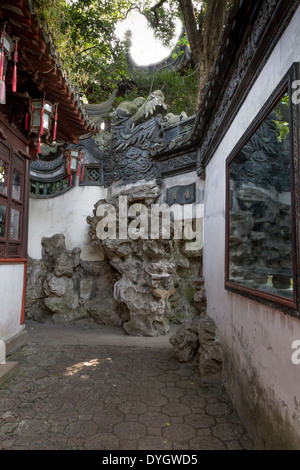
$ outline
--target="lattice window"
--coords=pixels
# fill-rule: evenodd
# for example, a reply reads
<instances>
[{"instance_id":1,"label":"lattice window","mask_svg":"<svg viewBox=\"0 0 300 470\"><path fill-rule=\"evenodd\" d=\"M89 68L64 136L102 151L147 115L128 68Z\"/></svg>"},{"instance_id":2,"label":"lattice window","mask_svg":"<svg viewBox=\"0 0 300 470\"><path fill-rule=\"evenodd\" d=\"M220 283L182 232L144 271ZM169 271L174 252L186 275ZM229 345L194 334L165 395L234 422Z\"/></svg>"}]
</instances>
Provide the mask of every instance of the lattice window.
<instances>
[{"instance_id":1,"label":"lattice window","mask_svg":"<svg viewBox=\"0 0 300 470\"><path fill-rule=\"evenodd\" d=\"M102 168L99 163L97 166L94 164L88 164L84 165L84 172L83 177L82 179L82 174L80 180L80 185L100 185L102 184L103 176Z\"/></svg>"},{"instance_id":2,"label":"lattice window","mask_svg":"<svg viewBox=\"0 0 300 470\"><path fill-rule=\"evenodd\" d=\"M30 194L39 197L52 196L56 196L64 192L70 188L70 178L63 178L54 182L42 182L30 180Z\"/></svg>"},{"instance_id":3,"label":"lattice window","mask_svg":"<svg viewBox=\"0 0 300 470\"><path fill-rule=\"evenodd\" d=\"M100 168L86 168L87 176L87 181L90 182L98 182L100 177Z\"/></svg>"}]
</instances>

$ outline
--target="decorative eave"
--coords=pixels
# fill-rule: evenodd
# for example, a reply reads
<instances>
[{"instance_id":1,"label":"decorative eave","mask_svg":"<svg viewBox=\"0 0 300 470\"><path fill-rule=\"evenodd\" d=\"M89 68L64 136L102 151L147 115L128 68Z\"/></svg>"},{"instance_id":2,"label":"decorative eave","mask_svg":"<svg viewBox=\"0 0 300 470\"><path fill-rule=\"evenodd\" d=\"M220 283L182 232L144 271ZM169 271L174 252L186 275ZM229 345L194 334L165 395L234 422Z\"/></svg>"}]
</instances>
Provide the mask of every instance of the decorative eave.
<instances>
[{"instance_id":1,"label":"decorative eave","mask_svg":"<svg viewBox=\"0 0 300 470\"><path fill-rule=\"evenodd\" d=\"M246 98L252 86L261 72L274 48L299 4L299 0L241 0L237 9L230 13L223 35L219 52L214 69L205 88L196 116L196 120L192 138L198 149L198 161L197 166L199 176L203 172L205 167L213 156L217 148Z\"/></svg>"},{"instance_id":2,"label":"decorative eave","mask_svg":"<svg viewBox=\"0 0 300 470\"><path fill-rule=\"evenodd\" d=\"M195 115L184 120L178 122L178 124L165 128L163 132L163 142L157 145L149 150L149 154L157 161L162 160L175 153L178 155L186 152L186 149L192 149L193 145L193 141L191 139L192 131L194 127ZM176 134L171 137L168 138L168 134ZM178 132L173 132L176 130Z\"/></svg>"},{"instance_id":3,"label":"decorative eave","mask_svg":"<svg viewBox=\"0 0 300 470\"><path fill-rule=\"evenodd\" d=\"M84 163L92 163L100 166L102 156L100 151L93 138L89 136L89 138L81 140L75 146L74 144L66 145L58 144L52 148L50 147L42 147L40 158L37 160L30 163L30 180L41 182L52 182L57 180L66 176L64 150L71 148L77 149L83 151Z\"/></svg>"},{"instance_id":4,"label":"decorative eave","mask_svg":"<svg viewBox=\"0 0 300 470\"><path fill-rule=\"evenodd\" d=\"M95 134L99 129L99 124L90 119L85 109L78 91L67 76L62 69L61 60L51 38L38 23L32 0L4 0L0 6L0 21L6 21L11 30L11 34L20 38L19 43L19 55L18 68L20 72L28 75L36 85L42 94L45 93L48 100L54 103L59 102L58 112L57 141L64 141L77 143L82 135Z\"/></svg>"}]
</instances>

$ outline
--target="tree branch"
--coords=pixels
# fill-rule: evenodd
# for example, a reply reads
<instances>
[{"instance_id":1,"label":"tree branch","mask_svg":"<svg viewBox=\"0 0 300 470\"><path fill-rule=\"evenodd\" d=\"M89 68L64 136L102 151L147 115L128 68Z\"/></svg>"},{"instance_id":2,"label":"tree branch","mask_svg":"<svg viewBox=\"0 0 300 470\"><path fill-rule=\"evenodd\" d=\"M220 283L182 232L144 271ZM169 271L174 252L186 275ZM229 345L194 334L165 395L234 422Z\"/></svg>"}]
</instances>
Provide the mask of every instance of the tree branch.
<instances>
[{"instance_id":1,"label":"tree branch","mask_svg":"<svg viewBox=\"0 0 300 470\"><path fill-rule=\"evenodd\" d=\"M79 54L80 55L83 53L88 51L92 49L99 48L99 45L96 45L89 47L77 53L75 56L76 58Z\"/></svg>"},{"instance_id":2,"label":"tree branch","mask_svg":"<svg viewBox=\"0 0 300 470\"><path fill-rule=\"evenodd\" d=\"M210 68L213 63L217 53L222 31L226 15L227 7L227 0L216 0L208 2L207 10L204 21L203 33L204 45L204 54L207 60L207 64Z\"/></svg>"},{"instance_id":3,"label":"tree branch","mask_svg":"<svg viewBox=\"0 0 300 470\"><path fill-rule=\"evenodd\" d=\"M164 4L167 0L160 0L160 1L150 8L150 11L154 12L155 11Z\"/></svg>"},{"instance_id":4,"label":"tree branch","mask_svg":"<svg viewBox=\"0 0 300 470\"><path fill-rule=\"evenodd\" d=\"M187 34L190 45L193 62L196 64L200 62L200 58L202 54L203 43L202 32L198 29L197 20L195 16L194 6L193 5L192 0L178 0L183 14L185 27L186 27Z\"/></svg>"},{"instance_id":5,"label":"tree branch","mask_svg":"<svg viewBox=\"0 0 300 470\"><path fill-rule=\"evenodd\" d=\"M159 18L157 10L168 0L159 0L156 4L151 7L149 11L153 13L155 18L155 22L154 25L156 28L159 24ZM145 14L146 18L148 17Z\"/></svg>"},{"instance_id":6,"label":"tree branch","mask_svg":"<svg viewBox=\"0 0 300 470\"><path fill-rule=\"evenodd\" d=\"M132 6L126 11L125 16L124 15L121 19L121 21L124 21L127 17L130 12L130 11L134 10L138 10L140 14L143 14L140 8L137 4L135 4Z\"/></svg>"},{"instance_id":7,"label":"tree branch","mask_svg":"<svg viewBox=\"0 0 300 470\"><path fill-rule=\"evenodd\" d=\"M157 11L157 9L167 1L168 0L160 0L157 4L150 8L149 12L150 10L153 14L154 13L155 18L155 22L154 26L158 26L159 24L159 19ZM126 12L124 16L121 19L121 21L124 21L127 17L131 10L138 10L138 12L142 15L149 21L149 19L145 13L145 12L142 11L139 5L135 4L132 5Z\"/></svg>"}]
</instances>

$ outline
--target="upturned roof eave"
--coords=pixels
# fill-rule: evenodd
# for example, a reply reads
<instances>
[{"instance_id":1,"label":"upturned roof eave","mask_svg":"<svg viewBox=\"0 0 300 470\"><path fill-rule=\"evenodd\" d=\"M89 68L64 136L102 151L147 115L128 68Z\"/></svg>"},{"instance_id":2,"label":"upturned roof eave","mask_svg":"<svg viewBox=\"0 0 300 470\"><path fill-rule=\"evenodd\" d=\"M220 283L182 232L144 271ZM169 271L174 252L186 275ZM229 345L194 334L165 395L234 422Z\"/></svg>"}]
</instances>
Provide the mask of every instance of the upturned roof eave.
<instances>
[{"instance_id":1,"label":"upturned roof eave","mask_svg":"<svg viewBox=\"0 0 300 470\"><path fill-rule=\"evenodd\" d=\"M98 124L94 124L92 120L85 109L78 90L64 71L61 63L61 59L55 47L52 39L38 21L32 0L9 0L9 2L4 0L0 6L0 19L7 22L10 27L13 34L20 38L19 45L19 60L18 67L24 70L30 76L42 93L46 93L46 98L50 101L59 103L58 123L57 134L57 140L72 142L76 143L82 135L95 134L99 129Z\"/></svg>"}]
</instances>

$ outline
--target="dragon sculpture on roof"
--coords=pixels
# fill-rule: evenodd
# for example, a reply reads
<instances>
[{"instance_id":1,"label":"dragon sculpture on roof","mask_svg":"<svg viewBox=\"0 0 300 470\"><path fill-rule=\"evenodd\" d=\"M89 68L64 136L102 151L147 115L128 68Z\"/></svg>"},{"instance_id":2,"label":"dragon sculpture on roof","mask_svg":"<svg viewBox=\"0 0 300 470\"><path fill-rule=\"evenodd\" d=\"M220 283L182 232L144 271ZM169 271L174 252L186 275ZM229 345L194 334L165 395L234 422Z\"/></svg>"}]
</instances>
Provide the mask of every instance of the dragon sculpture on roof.
<instances>
[{"instance_id":1,"label":"dragon sculpture on roof","mask_svg":"<svg viewBox=\"0 0 300 470\"><path fill-rule=\"evenodd\" d=\"M110 135L106 142L106 146L104 150L103 171L104 169L104 183L107 187L115 181L122 180L123 184L134 182L138 180L150 180L156 178L156 169L154 163L149 155L149 148L161 144L163 138L162 134L164 118L167 112L167 106L164 101L164 94L159 89L151 93L147 99L139 97L132 101L125 101L121 103L111 115L112 121Z\"/></svg>"},{"instance_id":2,"label":"dragon sculpture on roof","mask_svg":"<svg viewBox=\"0 0 300 470\"><path fill-rule=\"evenodd\" d=\"M164 93L160 90L155 90L148 95L147 99L143 97L138 97L132 101L123 101L110 116L112 118L111 129L105 140L104 133L99 133L95 139L101 147L104 156L103 163L104 182L105 186L109 186L114 182L119 181L123 184L132 183L143 180L148 181L157 178L157 169L154 161L150 154L153 149L160 147L164 141L164 131L167 126L174 125L180 121L187 118L186 114L175 115L171 113L167 113L168 106L165 102Z\"/></svg>"}]
</instances>

